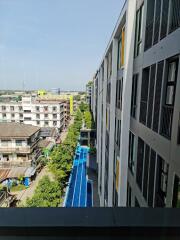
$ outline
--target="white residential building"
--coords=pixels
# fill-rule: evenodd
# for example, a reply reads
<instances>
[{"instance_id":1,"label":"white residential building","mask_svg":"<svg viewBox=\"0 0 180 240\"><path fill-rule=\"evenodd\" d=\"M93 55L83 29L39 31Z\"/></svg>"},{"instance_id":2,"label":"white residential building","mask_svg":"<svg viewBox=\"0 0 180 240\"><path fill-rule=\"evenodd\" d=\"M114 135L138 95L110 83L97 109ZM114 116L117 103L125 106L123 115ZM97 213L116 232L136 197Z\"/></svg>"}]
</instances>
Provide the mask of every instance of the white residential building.
<instances>
[{"instance_id":1,"label":"white residential building","mask_svg":"<svg viewBox=\"0 0 180 240\"><path fill-rule=\"evenodd\" d=\"M92 91L92 109L97 128L97 145L98 179L100 202L101 206L172 207L180 207L180 92L180 0L127 0L122 8L121 13L110 40L101 63L94 77Z\"/></svg>"},{"instance_id":2,"label":"white residential building","mask_svg":"<svg viewBox=\"0 0 180 240\"><path fill-rule=\"evenodd\" d=\"M68 104L66 100L52 101L39 100L30 96L23 96L21 102L14 102L0 103L0 121L3 122L17 122L27 124L31 124L35 126L44 127L55 127L59 129L60 130L62 130L68 117L66 116L70 113L67 110L67 106Z\"/></svg>"}]
</instances>

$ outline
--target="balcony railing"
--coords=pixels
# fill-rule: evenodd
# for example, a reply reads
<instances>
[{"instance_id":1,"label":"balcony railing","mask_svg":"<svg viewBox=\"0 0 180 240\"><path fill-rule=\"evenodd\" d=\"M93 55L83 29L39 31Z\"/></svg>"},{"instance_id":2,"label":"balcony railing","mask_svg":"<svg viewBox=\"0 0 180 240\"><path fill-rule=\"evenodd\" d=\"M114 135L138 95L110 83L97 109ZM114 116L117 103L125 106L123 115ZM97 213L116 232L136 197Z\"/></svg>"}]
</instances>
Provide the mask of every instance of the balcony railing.
<instances>
[{"instance_id":1,"label":"balcony railing","mask_svg":"<svg viewBox=\"0 0 180 240\"><path fill-rule=\"evenodd\" d=\"M170 240L177 240L180 236L180 210L178 209L127 208L17 208L0 208L0 239L41 239L45 240L58 239L108 239L137 240L135 239L148 240L152 239L155 240L163 239Z\"/></svg>"},{"instance_id":2,"label":"balcony railing","mask_svg":"<svg viewBox=\"0 0 180 240\"><path fill-rule=\"evenodd\" d=\"M0 161L0 168L9 168L17 166L22 167L26 167L31 166L32 160L20 160L14 161L8 160L10 161Z\"/></svg>"},{"instance_id":3,"label":"balcony railing","mask_svg":"<svg viewBox=\"0 0 180 240\"><path fill-rule=\"evenodd\" d=\"M1 145L0 150L0 152L5 153L30 153L31 152L31 148L29 147L12 147L14 148L10 147L2 147Z\"/></svg>"}]
</instances>

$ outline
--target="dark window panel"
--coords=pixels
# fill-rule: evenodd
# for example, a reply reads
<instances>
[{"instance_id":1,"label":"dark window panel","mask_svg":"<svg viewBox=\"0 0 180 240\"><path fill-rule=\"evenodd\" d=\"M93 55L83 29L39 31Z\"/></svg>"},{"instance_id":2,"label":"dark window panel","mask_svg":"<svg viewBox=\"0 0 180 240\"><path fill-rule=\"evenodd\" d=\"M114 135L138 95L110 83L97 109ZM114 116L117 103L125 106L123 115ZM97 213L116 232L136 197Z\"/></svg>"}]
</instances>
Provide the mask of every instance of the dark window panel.
<instances>
[{"instance_id":1,"label":"dark window panel","mask_svg":"<svg viewBox=\"0 0 180 240\"><path fill-rule=\"evenodd\" d=\"M180 27L180 1L178 0L171 0L172 5L171 9L170 28L170 32L174 31L175 30L179 27Z\"/></svg>"},{"instance_id":2,"label":"dark window panel","mask_svg":"<svg viewBox=\"0 0 180 240\"><path fill-rule=\"evenodd\" d=\"M148 184L149 168L149 163L150 147L147 145L146 144L145 151L145 157L144 166L144 170L143 185L143 195L146 200L147 200L147 188Z\"/></svg>"},{"instance_id":3,"label":"dark window panel","mask_svg":"<svg viewBox=\"0 0 180 240\"><path fill-rule=\"evenodd\" d=\"M155 78L156 68L156 64L155 64L151 66L150 84L149 91L148 107L148 110L147 125L150 129L151 128L152 120L153 107L154 99L154 88Z\"/></svg>"},{"instance_id":4,"label":"dark window panel","mask_svg":"<svg viewBox=\"0 0 180 240\"><path fill-rule=\"evenodd\" d=\"M147 107L147 101L149 84L149 67L144 69L143 70L142 77L141 94L140 112L140 114L139 121L144 124L146 124Z\"/></svg>"},{"instance_id":5,"label":"dark window panel","mask_svg":"<svg viewBox=\"0 0 180 240\"><path fill-rule=\"evenodd\" d=\"M169 9L169 0L163 0L162 15L161 26L161 30L160 39L164 38L166 36L167 32L168 15Z\"/></svg>"},{"instance_id":6,"label":"dark window panel","mask_svg":"<svg viewBox=\"0 0 180 240\"><path fill-rule=\"evenodd\" d=\"M155 151L151 149L150 160L149 178L148 189L148 205L151 207L153 207L154 190L154 185L155 171L155 167L156 155Z\"/></svg>"},{"instance_id":7,"label":"dark window panel","mask_svg":"<svg viewBox=\"0 0 180 240\"><path fill-rule=\"evenodd\" d=\"M180 178L176 175L175 174L174 183L173 194L172 207L175 208L180 208Z\"/></svg>"},{"instance_id":8,"label":"dark window panel","mask_svg":"<svg viewBox=\"0 0 180 240\"><path fill-rule=\"evenodd\" d=\"M153 130L157 132L158 132L159 120L160 107L161 93L162 83L163 71L164 65L164 61L162 61L158 63L157 68L156 84L155 93L154 107L153 122Z\"/></svg>"},{"instance_id":9,"label":"dark window panel","mask_svg":"<svg viewBox=\"0 0 180 240\"><path fill-rule=\"evenodd\" d=\"M152 46L152 42L153 30L153 26L154 14L154 10L155 0L147 0L147 11L146 22L145 39L145 47L144 49L145 51Z\"/></svg>"},{"instance_id":10,"label":"dark window panel","mask_svg":"<svg viewBox=\"0 0 180 240\"><path fill-rule=\"evenodd\" d=\"M144 150L144 141L140 138L138 138L138 145L137 160L137 164L136 179L138 185L141 190L142 188L142 182L143 166Z\"/></svg>"},{"instance_id":11,"label":"dark window panel","mask_svg":"<svg viewBox=\"0 0 180 240\"><path fill-rule=\"evenodd\" d=\"M158 42L159 36L160 23L161 9L161 0L157 0L156 3L155 19L154 26L154 37L153 44L156 44Z\"/></svg>"},{"instance_id":12,"label":"dark window panel","mask_svg":"<svg viewBox=\"0 0 180 240\"><path fill-rule=\"evenodd\" d=\"M132 88L131 103L131 116L135 118L136 117L137 101L137 86L138 76L137 74L133 76L132 84Z\"/></svg>"}]
</instances>

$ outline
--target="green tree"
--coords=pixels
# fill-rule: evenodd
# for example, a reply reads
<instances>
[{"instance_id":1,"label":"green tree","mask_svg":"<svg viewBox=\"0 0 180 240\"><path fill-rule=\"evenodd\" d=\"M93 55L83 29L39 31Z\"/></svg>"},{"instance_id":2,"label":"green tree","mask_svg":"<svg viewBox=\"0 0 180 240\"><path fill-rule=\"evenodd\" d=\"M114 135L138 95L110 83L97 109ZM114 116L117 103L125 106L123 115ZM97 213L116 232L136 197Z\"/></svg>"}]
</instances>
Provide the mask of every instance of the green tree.
<instances>
[{"instance_id":1,"label":"green tree","mask_svg":"<svg viewBox=\"0 0 180 240\"><path fill-rule=\"evenodd\" d=\"M56 207L60 206L61 202L62 192L62 190L59 185L57 181L50 181L49 177L48 176L44 176L40 181L35 191L35 192L34 196L30 199L29 197L26 202L26 207Z\"/></svg>"}]
</instances>

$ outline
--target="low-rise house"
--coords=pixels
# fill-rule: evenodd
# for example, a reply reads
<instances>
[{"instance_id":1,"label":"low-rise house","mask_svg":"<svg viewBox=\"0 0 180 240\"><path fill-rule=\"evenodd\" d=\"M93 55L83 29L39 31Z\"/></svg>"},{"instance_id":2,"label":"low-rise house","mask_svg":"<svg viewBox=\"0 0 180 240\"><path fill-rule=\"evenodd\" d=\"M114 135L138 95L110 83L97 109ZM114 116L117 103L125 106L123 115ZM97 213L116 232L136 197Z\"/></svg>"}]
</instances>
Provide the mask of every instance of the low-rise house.
<instances>
[{"instance_id":1,"label":"low-rise house","mask_svg":"<svg viewBox=\"0 0 180 240\"><path fill-rule=\"evenodd\" d=\"M15 123L0 123L0 167L24 166L25 167L30 166L34 164L39 154L38 144L39 138L39 133L40 129L39 127L25 124Z\"/></svg>"}]
</instances>

